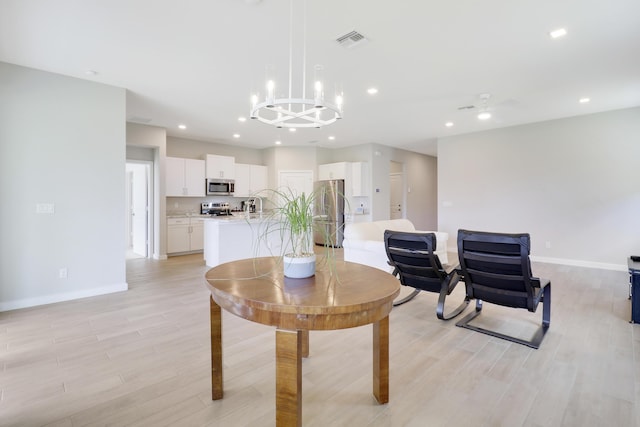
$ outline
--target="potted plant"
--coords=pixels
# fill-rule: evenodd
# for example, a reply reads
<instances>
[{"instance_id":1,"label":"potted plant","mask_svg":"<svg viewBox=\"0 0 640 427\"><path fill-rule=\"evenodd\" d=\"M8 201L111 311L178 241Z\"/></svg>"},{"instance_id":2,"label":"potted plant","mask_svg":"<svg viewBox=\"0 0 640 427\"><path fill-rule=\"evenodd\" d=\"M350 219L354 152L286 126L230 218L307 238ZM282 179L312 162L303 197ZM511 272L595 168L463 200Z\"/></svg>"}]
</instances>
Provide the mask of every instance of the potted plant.
<instances>
[{"instance_id":1,"label":"potted plant","mask_svg":"<svg viewBox=\"0 0 640 427\"><path fill-rule=\"evenodd\" d=\"M282 259L285 278L306 278L314 275L316 267L316 255L314 251L314 204L321 196L322 189L317 189L308 194L303 192L298 194L288 187L277 190L269 190L270 195L269 200L275 207L264 218L264 227L261 234L264 238L271 233L278 233L282 242ZM329 249L330 236L325 236L325 247ZM326 234L326 230L322 229L317 231ZM330 257L325 255L325 259Z\"/></svg>"}]
</instances>

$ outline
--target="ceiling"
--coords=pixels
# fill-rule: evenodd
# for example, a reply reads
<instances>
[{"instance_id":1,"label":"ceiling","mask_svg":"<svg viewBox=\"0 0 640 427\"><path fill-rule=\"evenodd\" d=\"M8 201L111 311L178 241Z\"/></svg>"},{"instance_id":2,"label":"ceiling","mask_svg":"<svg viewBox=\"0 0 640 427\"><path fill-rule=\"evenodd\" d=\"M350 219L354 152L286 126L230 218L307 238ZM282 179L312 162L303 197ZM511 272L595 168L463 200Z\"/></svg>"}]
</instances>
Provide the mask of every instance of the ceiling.
<instances>
[{"instance_id":1,"label":"ceiling","mask_svg":"<svg viewBox=\"0 0 640 427\"><path fill-rule=\"evenodd\" d=\"M285 0L55 0L1 0L0 5L0 61L7 62L120 87L127 88L127 120L166 128L171 136L258 148L271 147L277 139L285 146L310 145L333 148L376 143L436 156L436 139L447 136L640 105L640 0L468 0L446 1L424 0L383 1L363 0L307 0L306 13L302 10L303 0L296 0L293 9L294 24L290 26L290 2ZM327 94L337 89L344 93L344 119L320 129L300 129L294 133L251 120L239 122L239 116L249 117L251 93L264 90L267 71L275 77L277 94L287 94L289 58L294 66L292 97L302 96L301 65L306 64L309 94L315 65L321 64ZM336 39L355 29L368 40L349 48L336 43ZM492 95L485 103L493 118L481 122L477 117L481 93ZM548 33L561 26L567 29L567 36L553 40ZM379 88L376 96L366 93L369 87ZM295 37L290 58L290 29ZM590 103L578 103L581 97L590 97Z\"/></svg>"}]
</instances>

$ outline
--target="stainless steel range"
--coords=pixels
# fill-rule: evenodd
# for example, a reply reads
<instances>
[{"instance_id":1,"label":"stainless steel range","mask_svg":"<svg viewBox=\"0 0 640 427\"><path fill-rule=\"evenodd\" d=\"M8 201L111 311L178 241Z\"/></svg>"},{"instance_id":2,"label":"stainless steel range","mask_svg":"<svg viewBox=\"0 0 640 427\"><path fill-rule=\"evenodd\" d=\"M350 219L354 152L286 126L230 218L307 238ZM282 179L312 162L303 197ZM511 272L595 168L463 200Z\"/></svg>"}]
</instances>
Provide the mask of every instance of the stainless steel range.
<instances>
[{"instance_id":1,"label":"stainless steel range","mask_svg":"<svg viewBox=\"0 0 640 427\"><path fill-rule=\"evenodd\" d=\"M224 202L225 203L213 202L205 202L201 204L201 214L206 215L219 216L223 216L232 215L230 208L228 203Z\"/></svg>"}]
</instances>

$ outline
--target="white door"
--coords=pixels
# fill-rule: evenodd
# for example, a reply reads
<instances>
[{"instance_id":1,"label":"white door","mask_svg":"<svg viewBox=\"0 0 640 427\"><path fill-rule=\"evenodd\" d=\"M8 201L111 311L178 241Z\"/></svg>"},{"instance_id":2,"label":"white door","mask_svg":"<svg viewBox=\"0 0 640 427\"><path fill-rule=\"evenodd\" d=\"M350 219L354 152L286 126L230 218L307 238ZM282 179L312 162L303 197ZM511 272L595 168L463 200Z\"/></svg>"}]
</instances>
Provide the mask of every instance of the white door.
<instances>
[{"instance_id":1,"label":"white door","mask_svg":"<svg viewBox=\"0 0 640 427\"><path fill-rule=\"evenodd\" d=\"M399 219L403 218L402 199L403 194L402 187L402 174L396 173L391 173L390 176L390 219Z\"/></svg>"},{"instance_id":2,"label":"white door","mask_svg":"<svg viewBox=\"0 0 640 427\"><path fill-rule=\"evenodd\" d=\"M149 190L150 164L134 163L127 163L127 168L130 179L130 204L129 208L130 216L129 223L131 227L130 231L131 235L131 249L134 254L144 257L148 257L148 251L149 209L149 202L148 198Z\"/></svg>"},{"instance_id":3,"label":"white door","mask_svg":"<svg viewBox=\"0 0 640 427\"><path fill-rule=\"evenodd\" d=\"M310 194L313 190L313 171L309 170L297 170L299 171L292 170L290 171L284 170L279 171L278 183L278 187L280 190L288 188L292 190L296 194L300 194L303 192L306 194Z\"/></svg>"}]
</instances>

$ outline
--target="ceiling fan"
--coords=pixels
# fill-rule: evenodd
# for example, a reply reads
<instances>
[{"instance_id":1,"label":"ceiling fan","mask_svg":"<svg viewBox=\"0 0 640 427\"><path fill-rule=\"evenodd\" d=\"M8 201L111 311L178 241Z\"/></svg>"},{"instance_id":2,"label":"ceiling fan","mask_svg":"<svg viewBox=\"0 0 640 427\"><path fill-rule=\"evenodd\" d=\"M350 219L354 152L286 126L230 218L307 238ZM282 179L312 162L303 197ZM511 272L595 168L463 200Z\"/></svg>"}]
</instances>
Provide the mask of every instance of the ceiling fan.
<instances>
[{"instance_id":1,"label":"ceiling fan","mask_svg":"<svg viewBox=\"0 0 640 427\"><path fill-rule=\"evenodd\" d=\"M499 102L490 102L492 96L488 93L483 93L478 95L476 103L461 106L456 109L459 111L472 111L476 113L479 120L487 120L491 118L492 113L497 107L510 106L514 105L516 101L512 99L507 99L503 101Z\"/></svg>"}]
</instances>

